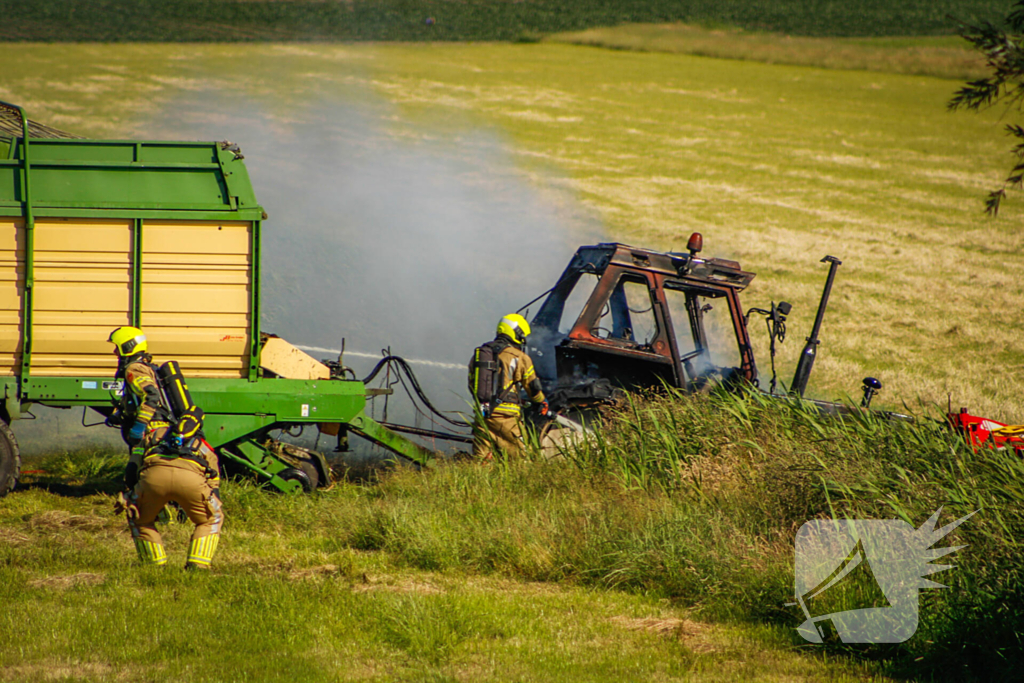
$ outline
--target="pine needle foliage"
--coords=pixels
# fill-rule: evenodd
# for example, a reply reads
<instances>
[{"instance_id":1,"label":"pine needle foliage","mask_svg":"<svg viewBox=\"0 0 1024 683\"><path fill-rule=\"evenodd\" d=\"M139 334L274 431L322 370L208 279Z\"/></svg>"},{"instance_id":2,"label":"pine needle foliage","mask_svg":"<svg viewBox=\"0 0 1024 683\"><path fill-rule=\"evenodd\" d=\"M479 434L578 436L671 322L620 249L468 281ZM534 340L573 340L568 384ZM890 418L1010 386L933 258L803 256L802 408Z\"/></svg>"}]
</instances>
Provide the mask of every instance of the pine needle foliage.
<instances>
[{"instance_id":1,"label":"pine needle foliage","mask_svg":"<svg viewBox=\"0 0 1024 683\"><path fill-rule=\"evenodd\" d=\"M960 22L960 35L985 56L987 66L991 74L984 78L970 81L957 91L947 105L950 110L965 109L977 111L1000 104L1005 106L1006 110L1020 112L1024 101L1024 0L1018 0L1006 18L1003 27L988 21L971 24ZM1008 189L1024 189L1024 127L1016 124L1007 124L1004 131L1018 142L1010 150L1016 162L1001 186L989 193L985 202L986 213L996 216Z\"/></svg>"}]
</instances>

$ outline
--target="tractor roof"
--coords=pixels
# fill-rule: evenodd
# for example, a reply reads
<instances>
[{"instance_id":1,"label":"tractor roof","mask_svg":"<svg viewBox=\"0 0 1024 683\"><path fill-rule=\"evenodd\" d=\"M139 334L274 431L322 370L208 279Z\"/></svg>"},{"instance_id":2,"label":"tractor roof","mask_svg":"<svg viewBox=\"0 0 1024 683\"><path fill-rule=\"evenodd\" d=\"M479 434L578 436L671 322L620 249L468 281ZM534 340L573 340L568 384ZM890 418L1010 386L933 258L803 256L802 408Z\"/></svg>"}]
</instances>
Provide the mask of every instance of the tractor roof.
<instances>
[{"instance_id":1,"label":"tractor roof","mask_svg":"<svg viewBox=\"0 0 1024 683\"><path fill-rule=\"evenodd\" d=\"M601 244L579 247L576 256L583 262L579 265L588 264L598 272L602 272L611 264L619 265L707 283L730 286L742 290L751 282L755 274L741 270L739 262L716 258L705 259L688 253L670 252L660 252L645 248L635 247L620 243L599 243Z\"/></svg>"}]
</instances>

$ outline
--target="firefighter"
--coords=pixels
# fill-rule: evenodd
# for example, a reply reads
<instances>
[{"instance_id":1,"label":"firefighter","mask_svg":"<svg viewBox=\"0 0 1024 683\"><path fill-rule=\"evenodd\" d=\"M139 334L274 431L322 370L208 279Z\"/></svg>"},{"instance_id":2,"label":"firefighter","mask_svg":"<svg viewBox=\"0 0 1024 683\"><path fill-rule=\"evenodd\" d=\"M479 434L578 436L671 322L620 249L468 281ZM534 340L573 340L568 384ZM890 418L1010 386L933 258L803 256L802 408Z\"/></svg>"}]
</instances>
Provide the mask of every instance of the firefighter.
<instances>
[{"instance_id":1,"label":"firefighter","mask_svg":"<svg viewBox=\"0 0 1024 683\"><path fill-rule=\"evenodd\" d=\"M474 457L483 460L491 460L494 454L493 448L510 457L522 455L524 451L521 420L523 405L521 391L525 392L542 416L547 414L549 408L530 357L523 348L530 333L529 323L520 314L509 314L499 320L495 340L477 348L470 364L469 382L470 392L478 406L478 417L474 429Z\"/></svg>"},{"instance_id":2,"label":"firefighter","mask_svg":"<svg viewBox=\"0 0 1024 683\"><path fill-rule=\"evenodd\" d=\"M177 503L195 526L192 536L185 569L208 569L219 542L223 514L219 493L219 475L216 455L201 439L202 412L194 407L175 417L166 392L161 389L159 370L153 363L143 331L134 327L120 327L112 332L109 338L119 359L117 378L124 381L120 403L107 421L109 425L121 428L122 436L131 450L124 477L126 489L118 504L118 511L124 511L141 561L146 564L163 565L168 561L161 536L154 525L159 514L169 502Z\"/></svg>"}]
</instances>

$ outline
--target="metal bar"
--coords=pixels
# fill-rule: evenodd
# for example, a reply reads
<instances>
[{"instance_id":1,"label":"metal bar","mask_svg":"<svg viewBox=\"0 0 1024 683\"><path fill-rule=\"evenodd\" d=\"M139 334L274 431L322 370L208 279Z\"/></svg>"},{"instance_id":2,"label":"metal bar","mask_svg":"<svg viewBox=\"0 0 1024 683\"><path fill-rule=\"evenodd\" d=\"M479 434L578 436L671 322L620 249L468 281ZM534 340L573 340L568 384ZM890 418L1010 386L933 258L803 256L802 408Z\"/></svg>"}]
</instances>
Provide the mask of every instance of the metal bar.
<instances>
[{"instance_id":1,"label":"metal bar","mask_svg":"<svg viewBox=\"0 0 1024 683\"><path fill-rule=\"evenodd\" d=\"M216 163L174 162L142 162L83 160L41 160L36 164L36 168L63 168L88 169L93 168L116 169L189 170L220 170L220 165Z\"/></svg>"},{"instance_id":2,"label":"metal bar","mask_svg":"<svg viewBox=\"0 0 1024 683\"><path fill-rule=\"evenodd\" d=\"M45 209L45 217L60 218L64 217L77 218L122 218L126 219L141 218L153 219L235 221L260 220L262 210L247 208L236 211L231 211L225 208L215 209L208 205L198 209L187 207L152 209L133 210L129 207L114 206L110 209L98 209L98 204L94 203L86 207L75 209L69 204L62 204L58 207L44 204L33 204L37 214L41 205ZM19 217L23 216L22 203L18 202L0 202L0 216Z\"/></svg>"},{"instance_id":3,"label":"metal bar","mask_svg":"<svg viewBox=\"0 0 1024 683\"><path fill-rule=\"evenodd\" d=\"M398 455L406 458L422 466L427 466L433 459L432 453L400 435L387 429L363 413L361 413L352 419L349 425L349 429Z\"/></svg>"},{"instance_id":4,"label":"metal bar","mask_svg":"<svg viewBox=\"0 0 1024 683\"><path fill-rule=\"evenodd\" d=\"M131 325L138 328L142 327L142 290L143 248L142 244L143 236L143 219L134 219L133 224L132 257L131 264Z\"/></svg>"},{"instance_id":5,"label":"metal bar","mask_svg":"<svg viewBox=\"0 0 1024 683\"><path fill-rule=\"evenodd\" d=\"M80 138L71 137L67 138L35 138L39 140L43 140L47 143L60 144L68 144L78 146L109 147L130 147L138 144L148 147L195 148L208 148L210 143L202 141L188 141L158 140L142 141L127 139L114 139ZM0 102L12 108L17 106L9 103ZM34 121L34 125L40 125Z\"/></svg>"},{"instance_id":6,"label":"metal bar","mask_svg":"<svg viewBox=\"0 0 1024 683\"><path fill-rule=\"evenodd\" d=\"M741 305L735 289L728 289L726 298L730 311L730 315L739 349L741 362L740 367L741 374L749 381L753 382L757 375L756 367L748 330L745 324Z\"/></svg>"},{"instance_id":7,"label":"metal bar","mask_svg":"<svg viewBox=\"0 0 1024 683\"><path fill-rule=\"evenodd\" d=\"M220 448L217 451L219 457L226 458L267 479L272 479L274 475L262 469L259 465L248 458L239 456L233 453L228 448ZM238 448L242 450L244 454L243 448Z\"/></svg>"},{"instance_id":8,"label":"metal bar","mask_svg":"<svg viewBox=\"0 0 1024 683\"><path fill-rule=\"evenodd\" d=\"M260 341L260 312L259 305L261 249L261 220L253 221L251 231L250 298L250 355L248 380L254 382L259 379Z\"/></svg>"},{"instance_id":9,"label":"metal bar","mask_svg":"<svg viewBox=\"0 0 1024 683\"><path fill-rule=\"evenodd\" d=\"M817 339L819 334L830 295L837 269L842 262L835 257L826 255L821 262L830 264L826 283L815 319L811 334L812 338Z\"/></svg>"},{"instance_id":10,"label":"metal bar","mask_svg":"<svg viewBox=\"0 0 1024 683\"><path fill-rule=\"evenodd\" d=\"M148 210L167 210L169 205L175 210L218 211L239 211L235 209L230 209L226 201L222 203L218 202L177 204L173 204L150 202L140 202L129 204L125 204L117 202L108 202L95 201L91 202L61 202L53 204L41 203L39 207L46 207L53 206L63 208L106 209L121 209L132 212L136 209ZM3 202L2 206L16 206L15 203Z\"/></svg>"},{"instance_id":11,"label":"metal bar","mask_svg":"<svg viewBox=\"0 0 1024 683\"><path fill-rule=\"evenodd\" d=\"M826 255L820 262L830 264L829 272L819 305L812 331L802 352L795 372L791 387L791 391L802 397L806 388L815 361L817 344L821 343L818 337L837 269L842 262L833 256Z\"/></svg>"},{"instance_id":12,"label":"metal bar","mask_svg":"<svg viewBox=\"0 0 1024 683\"><path fill-rule=\"evenodd\" d=\"M27 115L21 106L15 106L22 119L23 133L21 149L22 155L22 193L24 224L24 280L22 301L21 340L22 352L20 374L20 379L23 384L30 375L32 344L34 267L34 216L31 198L31 173L29 127Z\"/></svg>"},{"instance_id":13,"label":"metal bar","mask_svg":"<svg viewBox=\"0 0 1024 683\"><path fill-rule=\"evenodd\" d=\"M401 425L382 421L378 423L385 428L395 432L404 433L450 441L466 443L472 443L474 440L474 436L448 433L405 425Z\"/></svg>"}]
</instances>

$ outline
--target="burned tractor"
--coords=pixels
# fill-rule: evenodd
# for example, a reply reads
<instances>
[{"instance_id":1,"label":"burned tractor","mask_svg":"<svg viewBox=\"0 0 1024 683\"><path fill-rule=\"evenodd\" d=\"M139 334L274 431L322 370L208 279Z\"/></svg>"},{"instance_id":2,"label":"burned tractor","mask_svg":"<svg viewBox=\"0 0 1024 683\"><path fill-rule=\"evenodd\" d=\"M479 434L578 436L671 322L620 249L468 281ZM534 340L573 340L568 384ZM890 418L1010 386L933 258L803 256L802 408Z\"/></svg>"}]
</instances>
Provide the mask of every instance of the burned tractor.
<instances>
[{"instance_id":1,"label":"burned tractor","mask_svg":"<svg viewBox=\"0 0 1024 683\"><path fill-rule=\"evenodd\" d=\"M659 252L612 242L580 247L533 319L529 350L553 406L583 408L612 399L618 391L665 385L696 392L716 384L758 386L759 379L747 324L752 314L763 315L767 321L771 344L773 374L769 393L775 394L774 350L776 342L784 340L789 303L772 304L769 310L752 308L744 315L738 295L755 277L733 260L700 257L703 236L695 232L688 241L688 253ZM826 256L830 269L815 325L800 360L789 394L803 395L813 365L821 323L839 260ZM881 385L869 377L865 382L865 405Z\"/></svg>"}]
</instances>

